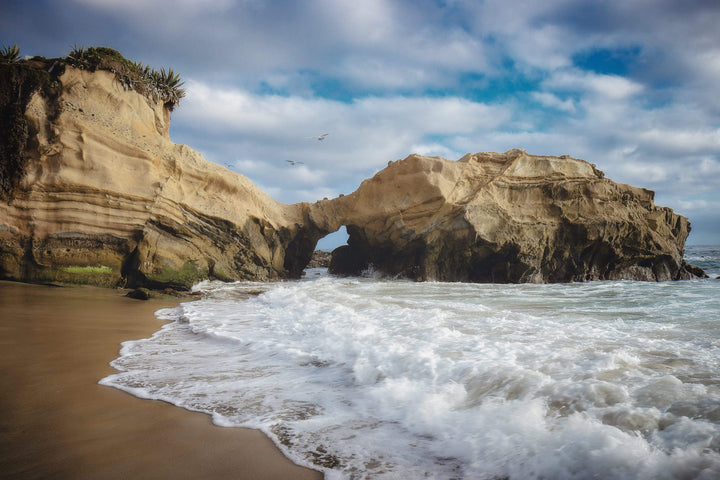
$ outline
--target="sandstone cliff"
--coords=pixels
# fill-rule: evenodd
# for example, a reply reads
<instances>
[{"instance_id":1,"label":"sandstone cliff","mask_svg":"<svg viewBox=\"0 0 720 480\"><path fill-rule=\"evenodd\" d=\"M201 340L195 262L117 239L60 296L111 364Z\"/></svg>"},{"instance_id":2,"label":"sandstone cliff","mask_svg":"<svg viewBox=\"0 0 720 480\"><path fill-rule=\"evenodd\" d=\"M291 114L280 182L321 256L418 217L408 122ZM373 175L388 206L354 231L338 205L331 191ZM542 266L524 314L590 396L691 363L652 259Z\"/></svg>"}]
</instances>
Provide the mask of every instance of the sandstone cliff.
<instances>
[{"instance_id":1,"label":"sandstone cliff","mask_svg":"<svg viewBox=\"0 0 720 480\"><path fill-rule=\"evenodd\" d=\"M164 105L121 86L110 72L80 70L66 66L62 74L49 79L53 92L32 83L35 75L50 68L52 62L12 67L5 75L4 117L25 139L4 142L2 198L0 202L0 277L28 281L61 281L91 284L186 288L202 278L235 279L271 279L300 275L318 238L305 239L302 228L302 207L279 204L258 189L249 179L209 162L191 148L171 142L168 135L169 111Z\"/></svg>"},{"instance_id":2,"label":"sandstone cliff","mask_svg":"<svg viewBox=\"0 0 720 480\"><path fill-rule=\"evenodd\" d=\"M652 191L612 182L591 164L568 156L558 157L535 156L518 149L502 153L472 153L455 162L436 157L414 155L393 163L360 186L353 194L330 201L317 202L311 209L310 218L317 226L330 232L345 224L349 235L348 245L334 251L331 272L355 274L369 266L382 273L425 280L486 282L559 282L613 279L667 280L691 278L704 272L683 262L683 248L690 229L687 219L666 208L654 206Z\"/></svg>"},{"instance_id":3,"label":"sandstone cliff","mask_svg":"<svg viewBox=\"0 0 720 480\"><path fill-rule=\"evenodd\" d=\"M310 204L283 205L268 197L248 179L204 160L198 152L169 140L169 106L127 88L111 72L79 70L54 60L37 59L0 67L0 265L0 278L37 282L56 281L105 285L186 288L203 278L259 280L298 277L309 262L318 239L346 224L350 244L334 252L332 266L335 272L355 274L371 266L382 273L424 280L491 282L552 282L616 279L664 280L690 278L703 272L683 263L683 246L690 229L688 221L667 208L655 207L651 191L611 182L591 164L574 158L532 156L522 151L470 154L457 161L415 155L392 163L349 195Z\"/></svg>"}]
</instances>

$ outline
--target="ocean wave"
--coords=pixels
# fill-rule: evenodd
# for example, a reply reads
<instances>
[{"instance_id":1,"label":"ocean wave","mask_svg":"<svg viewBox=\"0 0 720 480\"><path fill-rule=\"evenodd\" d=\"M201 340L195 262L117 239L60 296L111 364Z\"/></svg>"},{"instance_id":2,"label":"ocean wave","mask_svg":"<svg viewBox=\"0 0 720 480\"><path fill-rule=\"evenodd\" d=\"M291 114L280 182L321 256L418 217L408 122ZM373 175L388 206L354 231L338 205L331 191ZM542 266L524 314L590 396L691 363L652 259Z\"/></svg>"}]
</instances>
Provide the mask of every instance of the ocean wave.
<instances>
[{"instance_id":1,"label":"ocean wave","mask_svg":"<svg viewBox=\"0 0 720 480\"><path fill-rule=\"evenodd\" d=\"M205 298L160 313L171 322L149 339L126 343L114 365L120 372L101 381L145 398L161 399L189 409L208 412L219 425L239 425L262 429L296 462L324 469L328 478L718 478L720 472L720 285L711 279L685 282L599 282L557 285L495 285L423 283L362 278L341 279L322 275L312 280L266 284L201 284Z\"/></svg>"}]
</instances>

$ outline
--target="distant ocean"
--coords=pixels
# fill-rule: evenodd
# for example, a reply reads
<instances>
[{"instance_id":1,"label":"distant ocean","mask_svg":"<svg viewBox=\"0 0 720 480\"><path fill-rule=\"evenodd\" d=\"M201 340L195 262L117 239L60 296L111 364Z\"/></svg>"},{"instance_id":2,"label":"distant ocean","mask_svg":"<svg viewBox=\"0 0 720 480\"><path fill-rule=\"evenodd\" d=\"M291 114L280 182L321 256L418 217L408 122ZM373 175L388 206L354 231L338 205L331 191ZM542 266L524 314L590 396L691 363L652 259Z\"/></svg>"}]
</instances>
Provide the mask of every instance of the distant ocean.
<instances>
[{"instance_id":1,"label":"distant ocean","mask_svg":"<svg viewBox=\"0 0 720 480\"><path fill-rule=\"evenodd\" d=\"M370 278L334 278L321 269L309 270L303 280L274 283L235 283L203 282L195 287L205 298L158 312L160 317L171 321L149 339L126 342L113 366L121 372L100 381L140 397L164 400L187 409L210 413L217 425L254 427L265 431L295 462L324 470L327 479L720 479L720 279L720 246L687 247L686 260L707 270L710 279L658 283L619 281L542 285L428 283Z\"/></svg>"}]
</instances>

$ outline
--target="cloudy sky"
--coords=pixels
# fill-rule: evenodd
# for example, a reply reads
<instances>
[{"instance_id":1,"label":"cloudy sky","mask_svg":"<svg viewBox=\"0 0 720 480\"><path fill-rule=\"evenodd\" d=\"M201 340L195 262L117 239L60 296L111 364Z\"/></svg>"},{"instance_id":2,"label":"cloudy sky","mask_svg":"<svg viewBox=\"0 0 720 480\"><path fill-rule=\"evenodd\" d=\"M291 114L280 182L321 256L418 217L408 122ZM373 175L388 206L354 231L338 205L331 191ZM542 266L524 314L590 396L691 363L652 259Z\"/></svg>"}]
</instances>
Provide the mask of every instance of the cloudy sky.
<instances>
[{"instance_id":1,"label":"cloudy sky","mask_svg":"<svg viewBox=\"0 0 720 480\"><path fill-rule=\"evenodd\" d=\"M456 160L466 153L524 148L531 154L570 155L595 163L610 179L656 190L656 203L689 217L694 227L688 243L720 243L720 3L716 0L444 0L315 0L297 1L243 0L82 0L48 1L5 0L0 22L0 44L18 43L22 55L63 56L75 45L113 47L130 59L179 71L188 93L172 116L171 139L197 149L208 159L247 176L277 200L288 203L311 201L352 192L363 181L392 161L416 152ZM311 137L329 133L322 142ZM304 162L292 167L286 160Z\"/></svg>"}]
</instances>

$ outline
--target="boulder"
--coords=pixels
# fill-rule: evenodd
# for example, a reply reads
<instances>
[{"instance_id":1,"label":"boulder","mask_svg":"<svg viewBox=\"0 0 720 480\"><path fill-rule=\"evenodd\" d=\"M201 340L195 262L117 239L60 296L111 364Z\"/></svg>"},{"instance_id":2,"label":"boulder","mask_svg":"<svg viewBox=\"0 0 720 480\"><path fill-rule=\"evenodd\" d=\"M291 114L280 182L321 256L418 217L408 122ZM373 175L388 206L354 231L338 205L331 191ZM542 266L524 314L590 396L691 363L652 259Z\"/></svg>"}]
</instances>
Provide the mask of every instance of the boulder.
<instances>
[{"instance_id":1,"label":"boulder","mask_svg":"<svg viewBox=\"0 0 720 480\"><path fill-rule=\"evenodd\" d=\"M149 289L143 288L138 288L128 292L125 296L131 298L141 300L148 300L152 298L152 294Z\"/></svg>"},{"instance_id":2,"label":"boulder","mask_svg":"<svg viewBox=\"0 0 720 480\"><path fill-rule=\"evenodd\" d=\"M332 253L328 251L320 250L315 250L313 253L309 263L307 264L306 268L328 268L330 264Z\"/></svg>"}]
</instances>

